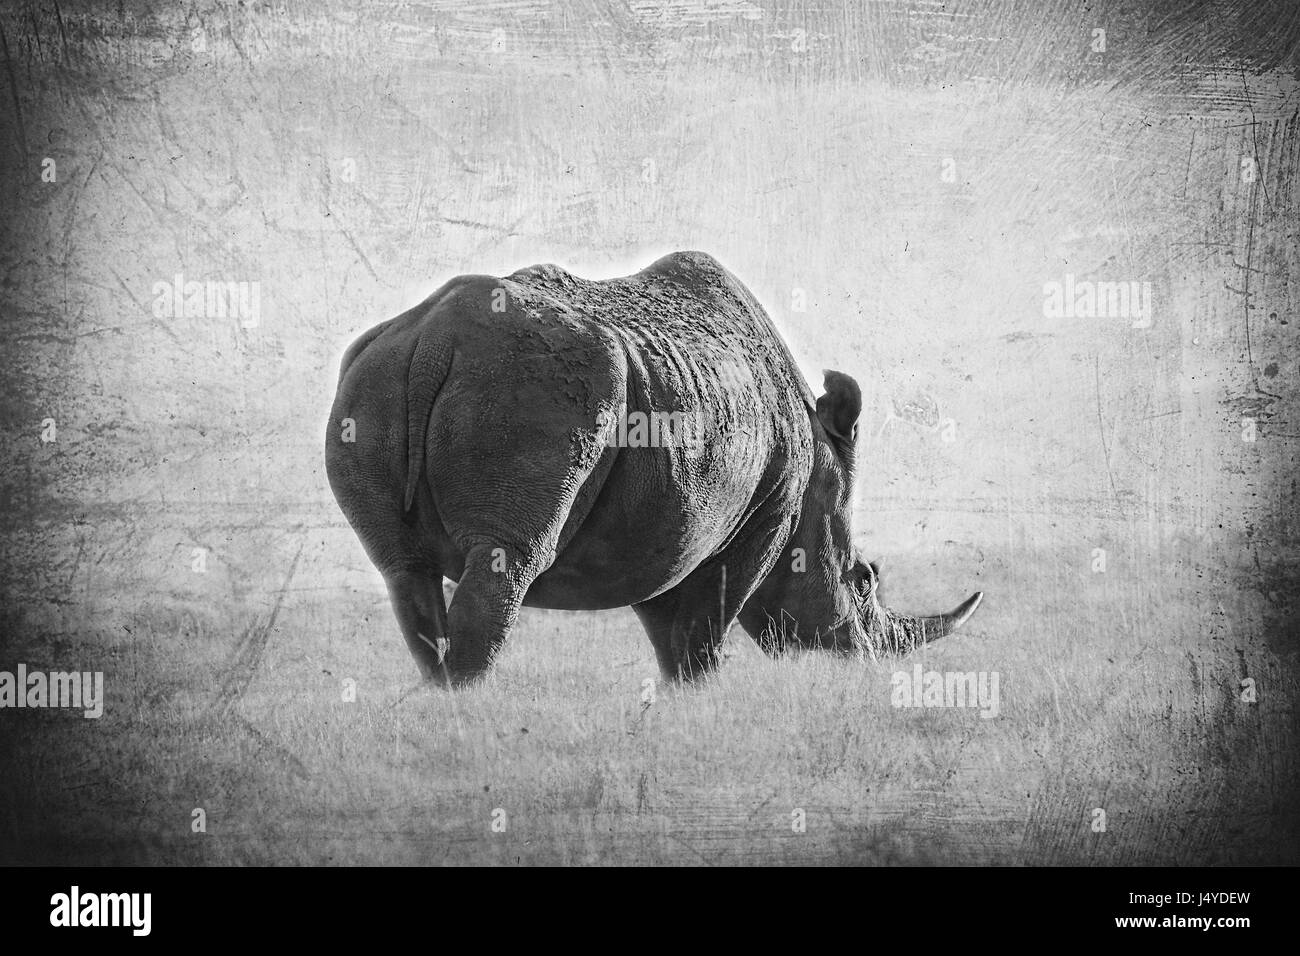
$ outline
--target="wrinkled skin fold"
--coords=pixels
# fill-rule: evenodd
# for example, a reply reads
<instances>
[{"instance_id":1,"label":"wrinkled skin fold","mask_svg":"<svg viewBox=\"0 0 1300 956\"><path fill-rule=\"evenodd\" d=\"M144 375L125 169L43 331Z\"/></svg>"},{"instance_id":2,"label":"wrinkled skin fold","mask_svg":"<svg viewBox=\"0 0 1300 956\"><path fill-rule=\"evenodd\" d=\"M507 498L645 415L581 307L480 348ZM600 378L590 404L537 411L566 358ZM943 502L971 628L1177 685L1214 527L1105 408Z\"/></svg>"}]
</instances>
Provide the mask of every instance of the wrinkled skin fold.
<instances>
[{"instance_id":1,"label":"wrinkled skin fold","mask_svg":"<svg viewBox=\"0 0 1300 956\"><path fill-rule=\"evenodd\" d=\"M524 606L575 610L632 606L645 627L665 678L693 679L714 669L726 630L736 621L770 654L803 647L858 653L902 653L953 630L971 615L981 596L974 595L950 614L921 618L891 612L879 602L877 568L857 558L850 537L861 392L850 376L828 370L822 395L815 399L769 317L745 287L710 256L691 252L666 256L635 275L604 281L584 281L554 266L536 266L503 278L469 275L453 279L418 306L362 335L345 353L326 439L326 472L341 509L385 580L404 641L426 679L455 686L484 674ZM443 599L443 578L459 582L449 607Z\"/></svg>"}]
</instances>

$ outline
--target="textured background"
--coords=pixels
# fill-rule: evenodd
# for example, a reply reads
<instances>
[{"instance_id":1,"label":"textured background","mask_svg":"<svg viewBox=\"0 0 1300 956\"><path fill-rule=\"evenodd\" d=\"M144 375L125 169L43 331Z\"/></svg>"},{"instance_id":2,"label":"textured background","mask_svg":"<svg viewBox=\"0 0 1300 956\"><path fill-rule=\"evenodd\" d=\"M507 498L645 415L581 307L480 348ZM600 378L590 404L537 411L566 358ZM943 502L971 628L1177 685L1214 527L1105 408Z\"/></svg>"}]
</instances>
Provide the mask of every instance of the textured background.
<instances>
[{"instance_id":1,"label":"textured background","mask_svg":"<svg viewBox=\"0 0 1300 956\"><path fill-rule=\"evenodd\" d=\"M1089 0L841 3L776 0L429 2L144 3L35 1L4 10L0 368L0 665L105 670L110 701L98 723L55 712L0 711L0 858L19 861L956 860L967 862L1298 862L1296 779L1297 523L1299 7L1292 3ZM527 613L490 686L453 702L404 692L415 676L375 575L324 484L322 440L341 353L353 338L461 272L502 274L548 260L589 278L626 274L675 249L705 249L738 275L770 310L816 387L823 366L854 374L865 393L858 533L866 554L886 560L890 603L916 612L946 607L977 586L989 595L967 636L930 653L935 666L1003 673L1003 717L903 726L888 706L888 670L854 672L832 662L762 662L743 644L713 688L668 695L618 743L593 738L607 721L634 721L651 654L628 612L582 616ZM1150 283L1152 322L1045 316L1044 285L1075 280ZM184 279L258 283L260 320L156 314L154 283ZM493 785L514 793L519 814L546 812L525 842L504 851L483 828ZM785 806L819 806L833 834L787 846L754 822ZM551 721L568 735L550 751L517 751L519 727ZM772 728L745 715L786 692L825 712L792 705ZM224 822L205 843L188 825L199 805ZM346 675L364 687L359 704L334 706ZM1091 833L1094 806L1126 825ZM829 739L846 741L822 769L810 768ZM421 808L439 791L438 838ZM1258 702L1240 700L1241 679L1257 681ZM752 777L738 754L773 771Z\"/></svg>"}]
</instances>

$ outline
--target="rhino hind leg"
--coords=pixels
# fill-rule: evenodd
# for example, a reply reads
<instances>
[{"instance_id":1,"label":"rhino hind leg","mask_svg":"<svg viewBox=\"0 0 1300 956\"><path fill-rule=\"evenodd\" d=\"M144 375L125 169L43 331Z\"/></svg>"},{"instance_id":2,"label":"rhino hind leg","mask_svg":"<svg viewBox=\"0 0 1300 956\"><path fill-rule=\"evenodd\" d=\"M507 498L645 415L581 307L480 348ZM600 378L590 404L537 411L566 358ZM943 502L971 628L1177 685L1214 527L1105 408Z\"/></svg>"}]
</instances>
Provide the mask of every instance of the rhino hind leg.
<instances>
[{"instance_id":1,"label":"rhino hind leg","mask_svg":"<svg viewBox=\"0 0 1300 956\"><path fill-rule=\"evenodd\" d=\"M469 552L447 615L448 648L442 662L441 681L450 686L459 686L474 682L488 671L498 651L515 623L527 589L540 569L528 554L502 546L478 545Z\"/></svg>"},{"instance_id":2,"label":"rhino hind leg","mask_svg":"<svg viewBox=\"0 0 1300 956\"><path fill-rule=\"evenodd\" d=\"M412 568L385 576L391 602L406 644L425 680L445 680L444 659L447 648L447 613L442 584L444 575L434 569Z\"/></svg>"}]
</instances>

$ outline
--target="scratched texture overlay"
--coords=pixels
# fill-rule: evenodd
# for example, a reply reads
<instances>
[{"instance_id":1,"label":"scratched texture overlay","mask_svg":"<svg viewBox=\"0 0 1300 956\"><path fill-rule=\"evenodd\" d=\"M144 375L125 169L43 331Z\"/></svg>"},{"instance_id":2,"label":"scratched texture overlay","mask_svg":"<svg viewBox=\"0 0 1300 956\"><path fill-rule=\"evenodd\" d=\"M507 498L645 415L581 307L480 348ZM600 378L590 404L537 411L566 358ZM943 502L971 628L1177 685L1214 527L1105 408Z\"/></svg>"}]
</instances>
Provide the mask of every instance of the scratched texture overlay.
<instances>
[{"instance_id":1,"label":"scratched texture overlay","mask_svg":"<svg viewBox=\"0 0 1300 956\"><path fill-rule=\"evenodd\" d=\"M103 672L104 715L54 708L0 709L0 863L564 863L1241 864L1298 862L1297 728L1298 154L1297 4L1264 2L684 0L190 2L31 0L3 9L0 285L0 670ZM865 393L855 534L867 557L883 559L888 603L915 612L945 609L978 587L987 599L966 630L901 661L859 662L812 654L771 662L737 629L716 679L645 699L654 656L632 613L525 612L489 680L455 695L420 688L379 579L325 486L322 445L340 358L348 342L453 277L553 261L589 278L626 274L677 248L706 250L739 276L767 307L816 387L827 366L856 376ZM999 674L1000 710L893 707L893 676L913 669ZM189 282L233 283L232 308L174 300Z\"/></svg>"}]
</instances>

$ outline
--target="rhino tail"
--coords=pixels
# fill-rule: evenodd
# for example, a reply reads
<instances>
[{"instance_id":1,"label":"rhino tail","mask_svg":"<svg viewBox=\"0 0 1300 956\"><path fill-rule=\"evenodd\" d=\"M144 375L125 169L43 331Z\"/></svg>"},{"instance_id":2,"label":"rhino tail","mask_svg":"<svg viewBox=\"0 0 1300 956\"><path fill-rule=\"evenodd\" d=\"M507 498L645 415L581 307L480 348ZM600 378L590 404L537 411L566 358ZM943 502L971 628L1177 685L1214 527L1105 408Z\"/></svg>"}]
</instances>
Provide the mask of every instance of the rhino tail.
<instances>
[{"instance_id":1,"label":"rhino tail","mask_svg":"<svg viewBox=\"0 0 1300 956\"><path fill-rule=\"evenodd\" d=\"M425 329L418 338L407 371L406 400L408 433L407 464L404 504L405 513L411 510L425 463L427 430L434 403L449 371L452 355L451 343L440 329Z\"/></svg>"}]
</instances>

